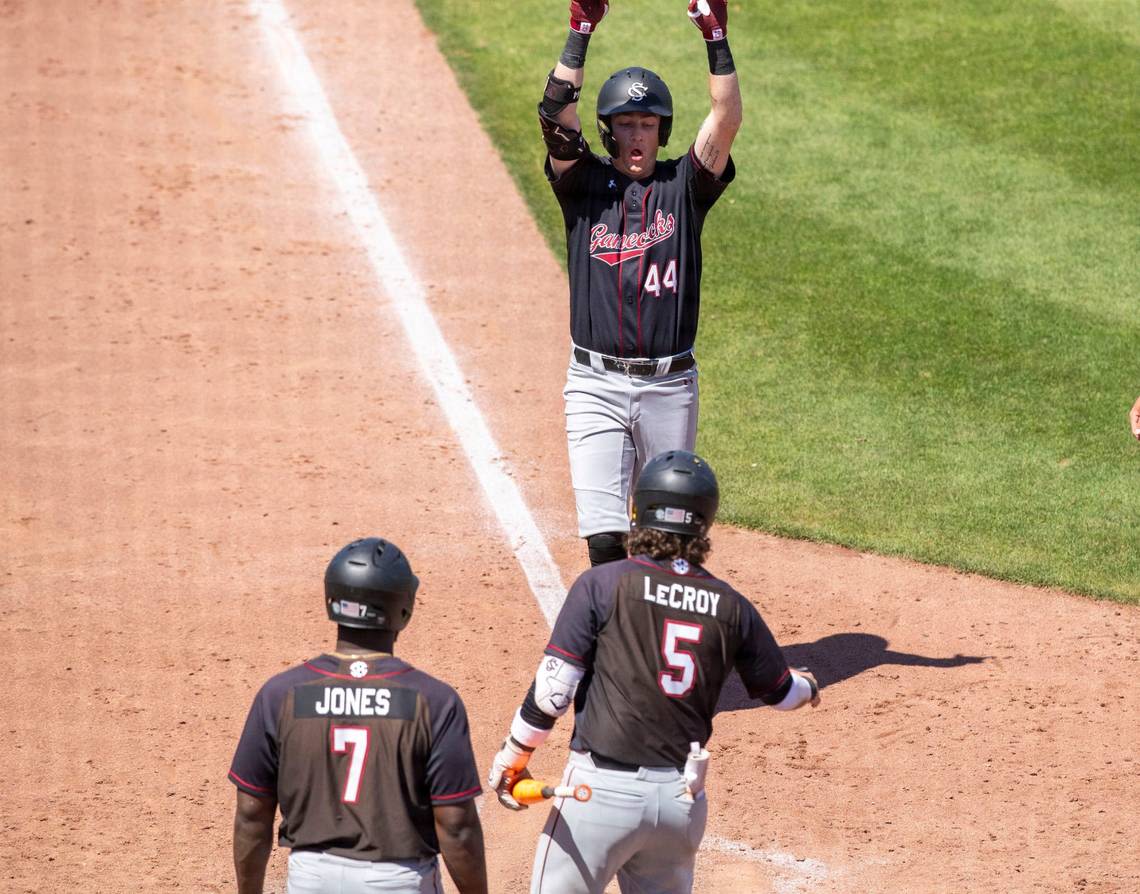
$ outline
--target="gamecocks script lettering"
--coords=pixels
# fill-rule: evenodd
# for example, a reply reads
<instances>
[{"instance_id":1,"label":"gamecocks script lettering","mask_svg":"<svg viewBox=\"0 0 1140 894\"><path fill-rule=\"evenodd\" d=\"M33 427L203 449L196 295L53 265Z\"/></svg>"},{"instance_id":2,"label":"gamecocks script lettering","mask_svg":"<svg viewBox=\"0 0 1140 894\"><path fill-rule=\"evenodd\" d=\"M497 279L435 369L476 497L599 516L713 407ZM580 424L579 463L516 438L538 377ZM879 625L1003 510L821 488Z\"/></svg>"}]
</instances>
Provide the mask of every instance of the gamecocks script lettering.
<instances>
[{"instance_id":1,"label":"gamecocks script lettering","mask_svg":"<svg viewBox=\"0 0 1140 894\"><path fill-rule=\"evenodd\" d=\"M674 214L665 215L658 209L653 220L645 230L627 234L611 233L605 223L598 224L591 229L590 250L591 257L612 266L622 262L642 256L648 248L671 237L676 229Z\"/></svg>"}]
</instances>

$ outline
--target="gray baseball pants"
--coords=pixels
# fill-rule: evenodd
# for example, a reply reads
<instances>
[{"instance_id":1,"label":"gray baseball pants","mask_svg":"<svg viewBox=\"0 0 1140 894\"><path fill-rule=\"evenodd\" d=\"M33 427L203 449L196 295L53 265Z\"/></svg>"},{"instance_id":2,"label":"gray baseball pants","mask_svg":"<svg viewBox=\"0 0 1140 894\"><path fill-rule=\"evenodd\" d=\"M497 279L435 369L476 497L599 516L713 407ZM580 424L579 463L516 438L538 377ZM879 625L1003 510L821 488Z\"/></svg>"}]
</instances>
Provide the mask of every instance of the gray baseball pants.
<instances>
[{"instance_id":1,"label":"gray baseball pants","mask_svg":"<svg viewBox=\"0 0 1140 894\"><path fill-rule=\"evenodd\" d=\"M708 806L704 791L694 799L688 792L682 774L675 768L641 768L636 771L598 769L588 754L572 752L562 782L567 785L589 784L594 792L589 802L558 798L553 805L537 847L531 882L531 894L601 894L616 874L622 894L689 894L692 890L695 858L707 824Z\"/></svg>"},{"instance_id":2,"label":"gray baseball pants","mask_svg":"<svg viewBox=\"0 0 1140 894\"><path fill-rule=\"evenodd\" d=\"M441 878L438 859L414 861L369 862L315 851L292 851L289 856L287 878L287 894L378 894L443 894Z\"/></svg>"},{"instance_id":3,"label":"gray baseball pants","mask_svg":"<svg viewBox=\"0 0 1140 894\"><path fill-rule=\"evenodd\" d=\"M641 466L660 453L671 449L694 450L696 439L699 397L697 368L660 376L636 377L583 365L571 355L564 392L567 439L572 484L575 492L579 538L606 532L629 531L629 495Z\"/></svg>"}]
</instances>

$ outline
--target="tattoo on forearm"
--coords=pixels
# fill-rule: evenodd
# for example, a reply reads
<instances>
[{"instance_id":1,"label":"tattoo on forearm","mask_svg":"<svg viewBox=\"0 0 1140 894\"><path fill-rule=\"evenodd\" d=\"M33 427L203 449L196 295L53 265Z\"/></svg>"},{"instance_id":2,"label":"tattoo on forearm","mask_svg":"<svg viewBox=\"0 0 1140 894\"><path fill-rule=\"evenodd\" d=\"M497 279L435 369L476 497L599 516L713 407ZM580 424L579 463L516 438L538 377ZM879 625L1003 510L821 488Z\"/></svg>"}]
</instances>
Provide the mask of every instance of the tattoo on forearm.
<instances>
[{"instance_id":1,"label":"tattoo on forearm","mask_svg":"<svg viewBox=\"0 0 1140 894\"><path fill-rule=\"evenodd\" d=\"M719 149L713 144L711 137L706 139L705 144L698 150L698 160L707 168L711 168L715 165L720 153Z\"/></svg>"}]
</instances>

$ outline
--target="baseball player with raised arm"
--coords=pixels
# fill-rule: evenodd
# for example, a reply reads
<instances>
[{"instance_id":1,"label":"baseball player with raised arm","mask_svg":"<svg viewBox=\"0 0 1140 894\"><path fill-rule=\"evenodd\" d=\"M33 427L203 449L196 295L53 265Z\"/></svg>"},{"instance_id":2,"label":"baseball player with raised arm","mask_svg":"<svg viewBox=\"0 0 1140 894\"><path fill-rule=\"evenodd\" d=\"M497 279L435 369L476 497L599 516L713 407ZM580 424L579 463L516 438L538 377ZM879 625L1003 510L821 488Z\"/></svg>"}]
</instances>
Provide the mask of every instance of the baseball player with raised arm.
<instances>
[{"instance_id":1,"label":"baseball player with raised arm","mask_svg":"<svg viewBox=\"0 0 1140 894\"><path fill-rule=\"evenodd\" d=\"M546 172L563 214L566 229L572 347L564 395L569 458L577 509L579 536L586 538L591 565L624 558L630 486L643 462L665 449L694 449L698 407L698 374L693 350L698 322L702 262L701 233L706 215L736 174L729 151L742 120L740 87L726 36L726 0L690 0L687 13L705 38L709 62L710 111L688 151L678 158L659 161L658 151L669 143L673 121L672 97L664 81L652 71L635 65L612 74L599 90L596 124L607 156L592 154L584 138L577 110L588 42L610 6L603 0L571 0L570 33L560 59L549 76L538 114L547 151Z\"/></svg>"},{"instance_id":2,"label":"baseball player with raised arm","mask_svg":"<svg viewBox=\"0 0 1140 894\"><path fill-rule=\"evenodd\" d=\"M288 894L396 892L403 894L443 894L437 855L441 854L460 894L487 894L487 883L482 830L473 799L482 791L472 750L465 707L454 689L392 655L394 642L411 617L419 581L399 547L380 538L366 538L348 544L333 557L324 575L327 616L338 624L337 648L271 678L255 696L228 775L237 788L233 846L238 894L262 894L276 808L280 806L279 844L290 849L287 879Z\"/></svg>"},{"instance_id":3,"label":"baseball player with raised arm","mask_svg":"<svg viewBox=\"0 0 1140 894\"><path fill-rule=\"evenodd\" d=\"M587 785L593 796L583 802L571 797L556 798L534 855L531 894L600 894L616 873L622 892L673 894L692 891L694 864L708 814L704 783L713 718L726 675L735 667L751 696L784 711L819 703L818 684L809 672L791 669L753 603L702 567L710 548L708 530L717 512L719 493L714 471L698 456L678 449L653 458L643 469L633 495L634 515L629 558L588 569L573 585L557 619L534 680L514 718L501 751L494 757L488 780L503 805L517 810L530 756L573 702L576 711L570 758L561 783L567 788Z\"/></svg>"}]
</instances>

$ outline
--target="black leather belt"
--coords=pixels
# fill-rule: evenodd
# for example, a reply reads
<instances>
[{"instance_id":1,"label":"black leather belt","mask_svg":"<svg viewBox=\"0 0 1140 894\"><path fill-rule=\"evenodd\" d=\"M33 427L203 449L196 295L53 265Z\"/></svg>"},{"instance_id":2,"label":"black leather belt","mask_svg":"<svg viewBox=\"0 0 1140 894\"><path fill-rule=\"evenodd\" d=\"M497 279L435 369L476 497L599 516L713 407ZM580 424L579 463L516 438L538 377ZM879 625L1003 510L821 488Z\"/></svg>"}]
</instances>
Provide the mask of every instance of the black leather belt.
<instances>
[{"instance_id":1,"label":"black leather belt","mask_svg":"<svg viewBox=\"0 0 1140 894\"><path fill-rule=\"evenodd\" d=\"M642 765L631 764L606 757L595 752L589 752L590 757L596 767L600 769L621 771L628 772L638 772L642 769ZM676 768L679 772L683 772L683 767Z\"/></svg>"},{"instance_id":2,"label":"black leather belt","mask_svg":"<svg viewBox=\"0 0 1140 894\"><path fill-rule=\"evenodd\" d=\"M609 770L613 770L633 772L637 772L641 769L640 765L630 764L605 757L595 752L590 752L591 759L597 768Z\"/></svg>"},{"instance_id":3,"label":"black leather belt","mask_svg":"<svg viewBox=\"0 0 1140 894\"><path fill-rule=\"evenodd\" d=\"M658 360L628 360L595 353L579 347L575 346L573 352L576 362L586 366L592 366L591 357L595 356L600 359L602 365L605 370L637 377L648 377L658 375ZM665 375L684 371L695 367L695 358L691 351L672 358L660 374Z\"/></svg>"}]
</instances>

